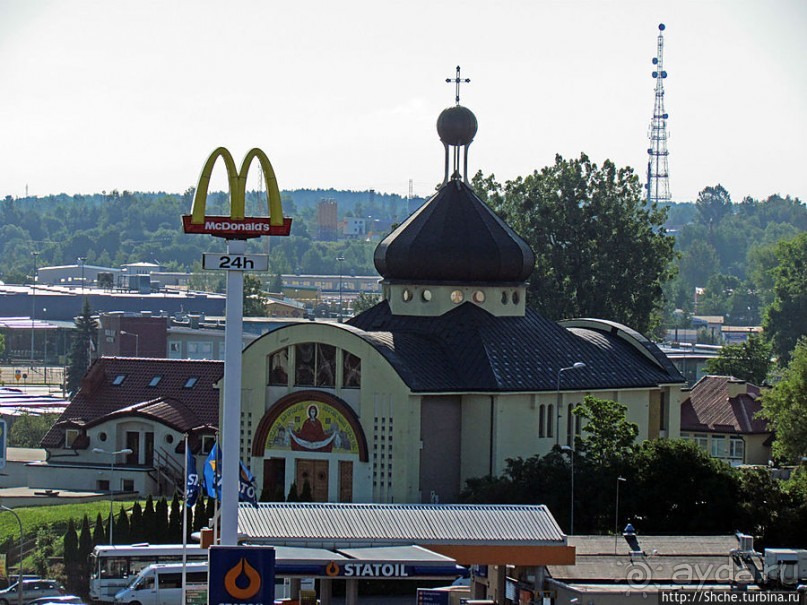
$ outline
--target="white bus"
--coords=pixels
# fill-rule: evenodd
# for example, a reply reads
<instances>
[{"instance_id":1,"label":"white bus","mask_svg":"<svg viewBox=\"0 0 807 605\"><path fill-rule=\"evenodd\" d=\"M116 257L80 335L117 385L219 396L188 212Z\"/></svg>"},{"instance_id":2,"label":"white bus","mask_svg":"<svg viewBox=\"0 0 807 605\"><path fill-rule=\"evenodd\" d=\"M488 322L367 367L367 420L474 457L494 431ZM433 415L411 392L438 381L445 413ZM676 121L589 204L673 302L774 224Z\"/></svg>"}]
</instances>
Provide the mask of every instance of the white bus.
<instances>
[{"instance_id":1,"label":"white bus","mask_svg":"<svg viewBox=\"0 0 807 605\"><path fill-rule=\"evenodd\" d=\"M116 593L129 585L132 580L141 571L153 563L181 563L184 548L182 544L164 545L134 544L136 545L97 545L90 556L90 596L93 601L113 602ZM193 563L208 562L208 551L195 543L187 546L186 553L186 560Z\"/></svg>"}]
</instances>

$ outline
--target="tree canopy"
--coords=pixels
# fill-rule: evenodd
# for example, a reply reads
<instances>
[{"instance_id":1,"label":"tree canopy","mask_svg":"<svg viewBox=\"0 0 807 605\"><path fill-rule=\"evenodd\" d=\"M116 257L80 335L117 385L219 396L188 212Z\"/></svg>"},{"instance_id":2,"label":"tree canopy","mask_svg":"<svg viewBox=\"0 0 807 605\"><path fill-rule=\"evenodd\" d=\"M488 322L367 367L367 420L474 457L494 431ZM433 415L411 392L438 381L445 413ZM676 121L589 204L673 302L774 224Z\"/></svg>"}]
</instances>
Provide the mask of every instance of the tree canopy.
<instances>
[{"instance_id":1,"label":"tree canopy","mask_svg":"<svg viewBox=\"0 0 807 605\"><path fill-rule=\"evenodd\" d=\"M706 364L706 370L708 374L731 376L758 385L762 385L766 379L771 366L770 353L770 346L763 338L757 335L751 335L746 342L732 345L724 345L716 358L709 359Z\"/></svg>"},{"instance_id":2,"label":"tree canopy","mask_svg":"<svg viewBox=\"0 0 807 605\"><path fill-rule=\"evenodd\" d=\"M768 392L763 395L761 415L768 420L776 435L773 445L773 451L775 455L790 462L799 462L803 456L807 456L807 338L801 338L793 352L792 357L779 382Z\"/></svg>"},{"instance_id":3,"label":"tree canopy","mask_svg":"<svg viewBox=\"0 0 807 605\"><path fill-rule=\"evenodd\" d=\"M799 338L807 335L807 233L802 233L793 239L780 242L776 249L776 253L779 263L773 270L774 286L774 299L765 316L764 325L765 332L772 345L773 353L779 361L780 366L786 365Z\"/></svg>"},{"instance_id":4,"label":"tree canopy","mask_svg":"<svg viewBox=\"0 0 807 605\"><path fill-rule=\"evenodd\" d=\"M578 159L568 160L558 155L553 165L501 185L491 176L475 175L473 183L475 190L505 221L529 243L536 255L535 270L530 278L528 303L548 318L595 317L617 321L646 333L658 323L662 300L662 284L673 274L674 240L663 228L667 209L644 202L639 180L630 167L618 168L608 159L600 168L583 153Z\"/></svg>"},{"instance_id":5,"label":"tree canopy","mask_svg":"<svg viewBox=\"0 0 807 605\"><path fill-rule=\"evenodd\" d=\"M71 396L78 391L81 380L89 367L91 348L95 346L95 339L98 326L97 321L93 318L89 300L85 297L81 314L75 319L76 333L73 339L67 371L66 389Z\"/></svg>"}]
</instances>

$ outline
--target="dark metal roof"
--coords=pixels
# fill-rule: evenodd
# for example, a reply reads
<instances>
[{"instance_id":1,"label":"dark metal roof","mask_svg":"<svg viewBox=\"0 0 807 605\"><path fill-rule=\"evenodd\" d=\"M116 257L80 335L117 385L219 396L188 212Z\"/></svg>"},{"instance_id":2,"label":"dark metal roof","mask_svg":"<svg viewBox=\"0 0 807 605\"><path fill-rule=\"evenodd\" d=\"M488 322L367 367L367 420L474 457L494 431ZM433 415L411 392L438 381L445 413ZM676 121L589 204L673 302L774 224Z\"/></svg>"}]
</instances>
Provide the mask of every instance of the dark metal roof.
<instances>
[{"instance_id":1,"label":"dark metal roof","mask_svg":"<svg viewBox=\"0 0 807 605\"><path fill-rule=\"evenodd\" d=\"M84 378L78 391L55 425L46 434L41 443L44 448L58 448L64 446L64 431L67 426L87 427L114 415L127 414L149 416L181 431L207 426L217 426L219 393L215 385L223 375L223 361L114 357L103 357L94 361ZM189 378L197 378L191 388L185 386ZM158 376L162 378L153 386L148 386ZM117 377L120 384L114 384Z\"/></svg>"},{"instance_id":2,"label":"dark metal roof","mask_svg":"<svg viewBox=\"0 0 807 605\"><path fill-rule=\"evenodd\" d=\"M388 280L413 282L522 283L532 272L536 258L527 243L478 198L470 187L461 181L455 180L447 183L425 204L379 244L374 253L374 263L380 274Z\"/></svg>"},{"instance_id":3,"label":"dark metal roof","mask_svg":"<svg viewBox=\"0 0 807 605\"><path fill-rule=\"evenodd\" d=\"M618 324L586 320L585 327L566 328L528 308L524 317L496 317L469 302L439 317L395 316L385 301L346 322L359 329L355 333L373 346L389 361L413 392L446 392L469 391L496 392L543 391L556 390L558 370L580 361L586 364L585 368L563 374L561 390L637 388L685 382L684 378L655 345L631 330Z\"/></svg>"},{"instance_id":4,"label":"dark metal roof","mask_svg":"<svg viewBox=\"0 0 807 605\"><path fill-rule=\"evenodd\" d=\"M464 545L566 545L566 539L549 510L543 505L444 505L409 504L404 505L312 503L300 504L278 503L260 503L258 508L242 504L239 509L239 532L247 542L265 542L277 545L340 548L367 546L423 544Z\"/></svg>"}]
</instances>

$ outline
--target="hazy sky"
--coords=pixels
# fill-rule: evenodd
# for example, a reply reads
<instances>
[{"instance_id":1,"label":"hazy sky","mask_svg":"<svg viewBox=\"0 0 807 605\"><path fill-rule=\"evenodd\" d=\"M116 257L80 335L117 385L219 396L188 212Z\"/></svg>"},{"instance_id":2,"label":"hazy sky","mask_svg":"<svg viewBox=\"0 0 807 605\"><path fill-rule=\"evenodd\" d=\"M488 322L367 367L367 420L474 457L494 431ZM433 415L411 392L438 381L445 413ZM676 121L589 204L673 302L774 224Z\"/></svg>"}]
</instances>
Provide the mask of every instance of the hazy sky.
<instances>
[{"instance_id":1,"label":"hazy sky","mask_svg":"<svg viewBox=\"0 0 807 605\"><path fill-rule=\"evenodd\" d=\"M453 104L454 86L445 83L459 65L472 82L462 88L462 104L475 111L480 127L470 151L469 166L504 181L553 163L556 152L571 158L584 151L599 165L606 159L636 168L644 180L648 130L654 102L652 71L659 23L665 22L666 108L668 112L670 186L674 201L693 200L704 186L722 183L736 200L779 193L807 199L807 164L805 154L807 83L807 2L803 0L544 0L262 1L0 0L0 196L94 193L116 189L181 192L196 184L202 165L215 146L226 145L239 161L252 146L267 152L282 189L329 187L406 194L412 179L415 194L428 195L443 177L443 151L434 127L439 111ZM224 188L223 168L219 166L211 188ZM258 169L252 170L249 188L258 187Z\"/></svg>"}]
</instances>

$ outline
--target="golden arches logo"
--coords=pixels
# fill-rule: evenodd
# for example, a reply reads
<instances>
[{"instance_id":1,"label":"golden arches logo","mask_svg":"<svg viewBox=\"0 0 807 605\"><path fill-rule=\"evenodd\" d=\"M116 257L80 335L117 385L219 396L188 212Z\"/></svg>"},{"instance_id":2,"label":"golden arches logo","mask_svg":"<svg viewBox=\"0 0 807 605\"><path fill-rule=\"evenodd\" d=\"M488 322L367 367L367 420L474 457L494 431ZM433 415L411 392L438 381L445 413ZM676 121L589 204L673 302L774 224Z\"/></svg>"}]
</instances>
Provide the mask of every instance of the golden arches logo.
<instances>
[{"instance_id":1,"label":"golden arches logo","mask_svg":"<svg viewBox=\"0 0 807 605\"><path fill-rule=\"evenodd\" d=\"M225 147L219 147L212 152L203 167L193 201L190 215L182 215L185 233L206 233L230 239L243 239L267 235L290 235L291 219L283 216L281 198L274 170L266 154L260 148L253 148L247 153L238 171L232 155ZM209 184L213 168L220 157L223 161L227 172L230 195L230 216L206 216L205 211ZM245 217L247 176L252 162L257 159L261 166L266 187L268 217Z\"/></svg>"},{"instance_id":2,"label":"golden arches logo","mask_svg":"<svg viewBox=\"0 0 807 605\"><path fill-rule=\"evenodd\" d=\"M227 572L224 577L224 586L226 590L234 599L241 600L246 600L252 598L261 589L261 578L260 574L245 558L241 558L240 561ZM248 583L243 589L237 585L236 580L242 576L247 577Z\"/></svg>"}]
</instances>

